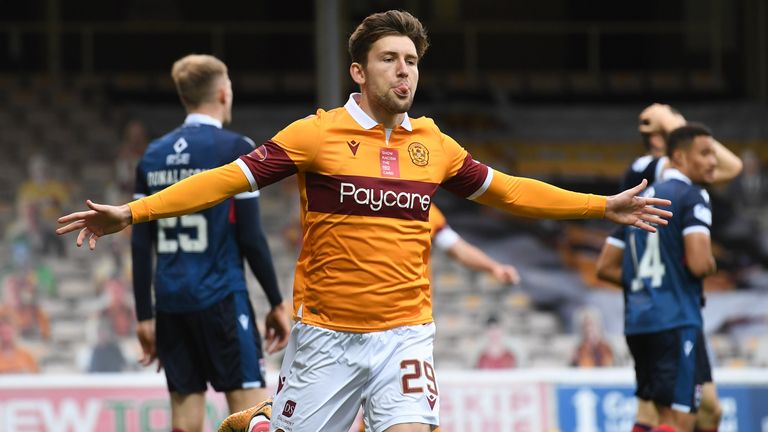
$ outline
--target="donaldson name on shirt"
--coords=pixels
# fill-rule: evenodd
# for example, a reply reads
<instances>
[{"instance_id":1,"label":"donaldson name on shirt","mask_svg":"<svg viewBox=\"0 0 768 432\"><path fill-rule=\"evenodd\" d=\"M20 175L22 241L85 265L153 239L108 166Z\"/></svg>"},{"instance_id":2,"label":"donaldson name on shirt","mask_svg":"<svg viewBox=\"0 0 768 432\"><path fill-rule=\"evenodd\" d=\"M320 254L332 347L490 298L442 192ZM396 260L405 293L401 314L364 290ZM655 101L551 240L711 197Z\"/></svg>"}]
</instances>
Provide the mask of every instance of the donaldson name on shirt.
<instances>
[{"instance_id":1,"label":"donaldson name on shirt","mask_svg":"<svg viewBox=\"0 0 768 432\"><path fill-rule=\"evenodd\" d=\"M204 171L207 169L195 168L180 168L178 169L170 169L151 171L147 172L147 183L148 187L164 187L175 183L186 178Z\"/></svg>"}]
</instances>

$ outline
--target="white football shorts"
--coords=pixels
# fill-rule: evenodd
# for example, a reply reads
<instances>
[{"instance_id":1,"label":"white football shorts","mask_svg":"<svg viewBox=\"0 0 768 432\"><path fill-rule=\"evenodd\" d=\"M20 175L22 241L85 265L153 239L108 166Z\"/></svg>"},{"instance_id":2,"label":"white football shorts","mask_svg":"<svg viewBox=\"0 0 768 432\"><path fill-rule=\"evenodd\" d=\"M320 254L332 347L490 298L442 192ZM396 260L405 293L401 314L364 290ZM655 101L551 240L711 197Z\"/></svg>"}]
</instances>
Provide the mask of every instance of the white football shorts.
<instances>
[{"instance_id":1,"label":"white football shorts","mask_svg":"<svg viewBox=\"0 0 768 432\"><path fill-rule=\"evenodd\" d=\"M379 332L361 333L339 332L297 322L293 327L285 353L274 403L270 431L301 432L305 431L348 432L361 405L364 409L366 430L381 432L394 425L404 423L422 423L438 426L439 408L438 388L433 360L434 323L401 327Z\"/></svg>"}]
</instances>

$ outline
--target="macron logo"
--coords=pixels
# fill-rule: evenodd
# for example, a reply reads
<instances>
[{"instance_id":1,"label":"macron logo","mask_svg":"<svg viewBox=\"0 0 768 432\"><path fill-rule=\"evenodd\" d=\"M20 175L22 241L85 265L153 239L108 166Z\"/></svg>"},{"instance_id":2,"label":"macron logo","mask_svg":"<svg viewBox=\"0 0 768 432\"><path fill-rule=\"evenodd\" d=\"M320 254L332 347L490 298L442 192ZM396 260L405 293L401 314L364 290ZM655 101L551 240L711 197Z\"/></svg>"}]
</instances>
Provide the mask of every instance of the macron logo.
<instances>
[{"instance_id":1,"label":"macron logo","mask_svg":"<svg viewBox=\"0 0 768 432\"><path fill-rule=\"evenodd\" d=\"M352 141L347 141L347 145L348 145L353 155L354 156L355 156L359 147L360 143L355 141L356 140L350 140Z\"/></svg>"},{"instance_id":2,"label":"macron logo","mask_svg":"<svg viewBox=\"0 0 768 432\"><path fill-rule=\"evenodd\" d=\"M684 344L684 350L686 357L690 356L690 354L694 346L693 342L689 341L691 340L686 340Z\"/></svg>"},{"instance_id":3,"label":"macron logo","mask_svg":"<svg viewBox=\"0 0 768 432\"><path fill-rule=\"evenodd\" d=\"M241 326L244 330L247 330L249 324L247 315L243 314L241 314L240 316L239 314L238 320Z\"/></svg>"}]
</instances>

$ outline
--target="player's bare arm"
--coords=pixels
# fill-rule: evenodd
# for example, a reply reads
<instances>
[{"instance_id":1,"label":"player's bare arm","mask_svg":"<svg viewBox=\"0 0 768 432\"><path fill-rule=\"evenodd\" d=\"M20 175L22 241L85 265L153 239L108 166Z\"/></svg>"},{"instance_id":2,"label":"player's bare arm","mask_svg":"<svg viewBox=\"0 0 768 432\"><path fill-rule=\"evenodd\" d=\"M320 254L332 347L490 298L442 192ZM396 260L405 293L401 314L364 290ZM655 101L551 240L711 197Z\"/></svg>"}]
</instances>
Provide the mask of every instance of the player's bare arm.
<instances>
[{"instance_id":1,"label":"player's bare arm","mask_svg":"<svg viewBox=\"0 0 768 432\"><path fill-rule=\"evenodd\" d=\"M520 276L515 266L502 264L492 258L475 246L462 239L458 239L458 241L447 250L447 254L465 266L476 270L485 272L493 276L498 282L506 284L518 284L520 281Z\"/></svg>"},{"instance_id":2,"label":"player's bare arm","mask_svg":"<svg viewBox=\"0 0 768 432\"><path fill-rule=\"evenodd\" d=\"M717 183L729 181L739 175L742 171L743 167L743 163L741 159L729 149L713 138L713 147L715 152L715 156L717 160L713 182Z\"/></svg>"},{"instance_id":3,"label":"player's bare arm","mask_svg":"<svg viewBox=\"0 0 768 432\"><path fill-rule=\"evenodd\" d=\"M686 265L693 275L700 278L703 278L716 273L716 262L712 254L710 235L704 233L694 232L684 236L685 257Z\"/></svg>"},{"instance_id":4,"label":"player's bare arm","mask_svg":"<svg viewBox=\"0 0 768 432\"><path fill-rule=\"evenodd\" d=\"M603 246L597 261L597 276L602 280L614 283L621 286L622 270L623 249L606 242Z\"/></svg>"}]
</instances>

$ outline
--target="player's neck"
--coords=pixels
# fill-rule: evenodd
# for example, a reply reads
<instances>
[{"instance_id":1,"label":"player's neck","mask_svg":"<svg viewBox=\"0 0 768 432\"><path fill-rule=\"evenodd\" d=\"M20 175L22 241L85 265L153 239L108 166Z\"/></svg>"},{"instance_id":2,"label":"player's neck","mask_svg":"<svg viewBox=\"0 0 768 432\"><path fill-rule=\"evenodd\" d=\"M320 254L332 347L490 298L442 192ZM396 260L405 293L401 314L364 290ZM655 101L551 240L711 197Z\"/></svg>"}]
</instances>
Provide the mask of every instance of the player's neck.
<instances>
[{"instance_id":1,"label":"player's neck","mask_svg":"<svg viewBox=\"0 0 768 432\"><path fill-rule=\"evenodd\" d=\"M381 124L387 129L394 129L397 125L401 124L404 118L404 113L393 113L376 104L370 104L368 100L364 95L360 98L359 105L362 110L375 121L379 124Z\"/></svg>"},{"instance_id":2,"label":"player's neck","mask_svg":"<svg viewBox=\"0 0 768 432\"><path fill-rule=\"evenodd\" d=\"M201 114L209 116L223 123L224 123L224 109L218 106L206 105L201 105L195 108L187 110L187 114Z\"/></svg>"}]
</instances>

